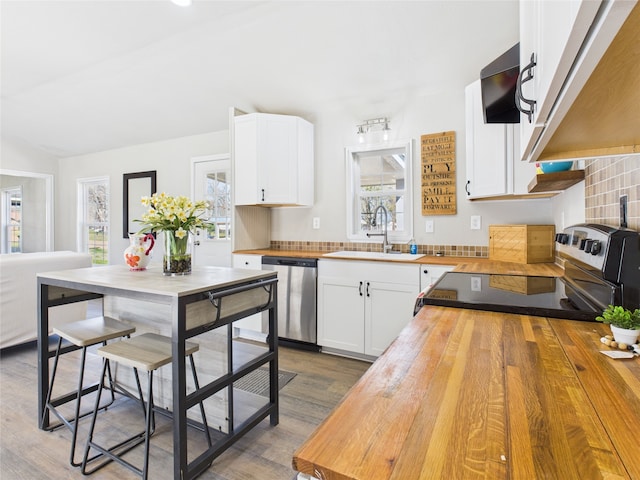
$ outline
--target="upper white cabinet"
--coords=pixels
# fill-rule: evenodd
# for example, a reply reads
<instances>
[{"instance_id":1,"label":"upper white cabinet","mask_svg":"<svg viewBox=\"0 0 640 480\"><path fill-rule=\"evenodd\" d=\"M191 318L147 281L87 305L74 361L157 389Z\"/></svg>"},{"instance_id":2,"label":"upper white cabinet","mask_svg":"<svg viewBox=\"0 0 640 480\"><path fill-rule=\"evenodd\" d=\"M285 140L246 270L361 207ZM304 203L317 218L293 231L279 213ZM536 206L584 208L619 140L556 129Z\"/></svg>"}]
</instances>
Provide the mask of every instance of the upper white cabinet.
<instances>
[{"instance_id":1,"label":"upper white cabinet","mask_svg":"<svg viewBox=\"0 0 640 480\"><path fill-rule=\"evenodd\" d=\"M484 123L481 95L481 85L479 79L465 88L466 122L466 167L467 181L465 187L467 198L471 200L477 199L527 194L528 183L535 175L535 165L518 161L519 124L510 124Z\"/></svg>"},{"instance_id":2,"label":"upper white cabinet","mask_svg":"<svg viewBox=\"0 0 640 480\"><path fill-rule=\"evenodd\" d=\"M566 153L544 157L543 152L577 97L617 34L636 2L627 0L614 0L606 2L599 0L530 1L522 0L520 4L520 74L518 91L516 100L522 108L520 131L520 158L530 162L563 158L580 158L576 151L582 148L578 145L565 145ZM615 89L616 77L612 74L605 89ZM587 144L595 139L584 132L579 142ZM595 104L609 100L605 92L603 98ZM607 108L621 107L613 102Z\"/></svg>"},{"instance_id":3,"label":"upper white cabinet","mask_svg":"<svg viewBox=\"0 0 640 480\"><path fill-rule=\"evenodd\" d=\"M293 116L259 113L253 113L234 117L234 137L235 205L284 206L288 205L311 206L314 200L314 156L313 125L304 119Z\"/></svg>"}]
</instances>

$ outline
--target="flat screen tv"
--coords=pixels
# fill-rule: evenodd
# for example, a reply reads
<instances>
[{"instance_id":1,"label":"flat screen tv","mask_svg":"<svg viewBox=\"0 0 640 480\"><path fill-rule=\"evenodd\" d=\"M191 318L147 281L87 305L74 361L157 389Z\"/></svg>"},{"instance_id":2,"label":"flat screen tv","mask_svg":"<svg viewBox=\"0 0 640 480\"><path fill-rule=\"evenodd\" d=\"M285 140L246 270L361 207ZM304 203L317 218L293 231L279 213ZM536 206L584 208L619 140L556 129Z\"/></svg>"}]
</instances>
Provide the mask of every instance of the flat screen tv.
<instances>
[{"instance_id":1,"label":"flat screen tv","mask_svg":"<svg viewBox=\"0 0 640 480\"><path fill-rule=\"evenodd\" d=\"M480 76L481 84L481 93L485 123L520 123L520 113L516 106L515 100L516 84L520 69L519 48L519 42L481 70Z\"/></svg>"}]
</instances>

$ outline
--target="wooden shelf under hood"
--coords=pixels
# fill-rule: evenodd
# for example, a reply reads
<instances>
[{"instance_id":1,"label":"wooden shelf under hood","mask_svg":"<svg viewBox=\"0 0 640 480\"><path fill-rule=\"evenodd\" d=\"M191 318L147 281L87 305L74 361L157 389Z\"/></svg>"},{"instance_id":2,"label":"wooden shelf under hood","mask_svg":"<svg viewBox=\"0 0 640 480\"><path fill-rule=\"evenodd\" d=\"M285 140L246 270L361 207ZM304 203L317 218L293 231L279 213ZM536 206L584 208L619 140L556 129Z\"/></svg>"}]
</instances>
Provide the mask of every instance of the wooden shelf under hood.
<instances>
[{"instance_id":1,"label":"wooden shelf under hood","mask_svg":"<svg viewBox=\"0 0 640 480\"><path fill-rule=\"evenodd\" d=\"M537 174L535 178L528 184L528 191L531 193L548 192L564 190L572 186L581 181L585 178L584 170L570 170L567 171L543 174Z\"/></svg>"},{"instance_id":2,"label":"wooden shelf under hood","mask_svg":"<svg viewBox=\"0 0 640 480\"><path fill-rule=\"evenodd\" d=\"M640 86L640 2L638 2L589 78L571 107L537 159L539 161L640 153L640 130L639 126Z\"/></svg>"}]
</instances>

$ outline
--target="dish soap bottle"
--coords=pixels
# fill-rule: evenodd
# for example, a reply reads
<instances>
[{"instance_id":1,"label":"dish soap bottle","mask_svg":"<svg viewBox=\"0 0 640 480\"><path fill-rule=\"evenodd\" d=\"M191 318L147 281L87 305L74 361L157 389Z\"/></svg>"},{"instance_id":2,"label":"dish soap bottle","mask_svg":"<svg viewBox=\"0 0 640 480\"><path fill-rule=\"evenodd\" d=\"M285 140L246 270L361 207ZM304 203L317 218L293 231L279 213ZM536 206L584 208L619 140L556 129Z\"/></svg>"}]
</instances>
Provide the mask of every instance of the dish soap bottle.
<instances>
[{"instance_id":1,"label":"dish soap bottle","mask_svg":"<svg viewBox=\"0 0 640 480\"><path fill-rule=\"evenodd\" d=\"M417 254L417 245L414 239L412 238L410 239L409 246L410 254Z\"/></svg>"}]
</instances>

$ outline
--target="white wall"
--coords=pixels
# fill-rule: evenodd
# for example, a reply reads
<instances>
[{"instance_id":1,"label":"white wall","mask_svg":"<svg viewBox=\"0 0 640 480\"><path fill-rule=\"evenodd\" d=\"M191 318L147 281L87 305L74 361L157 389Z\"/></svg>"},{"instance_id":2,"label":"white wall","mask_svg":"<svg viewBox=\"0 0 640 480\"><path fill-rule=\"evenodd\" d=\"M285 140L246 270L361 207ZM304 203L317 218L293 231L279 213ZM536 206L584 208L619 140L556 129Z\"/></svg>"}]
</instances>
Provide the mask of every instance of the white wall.
<instances>
[{"instance_id":1,"label":"white wall","mask_svg":"<svg viewBox=\"0 0 640 480\"><path fill-rule=\"evenodd\" d=\"M56 212L58 220L56 226L56 245L61 249L76 250L76 200L78 179L105 176L110 179L110 230L109 260L110 264L118 264L123 262L122 255L129 243L123 236L122 225L123 191L123 174L144 171L157 170L157 190L172 195L190 195L191 169L191 157L229 152L228 130L217 132L180 138L62 159L59 163L59 187L56 199ZM160 257L156 255L153 261L158 262Z\"/></svg>"},{"instance_id":2,"label":"white wall","mask_svg":"<svg viewBox=\"0 0 640 480\"><path fill-rule=\"evenodd\" d=\"M553 198L552 204L554 217L554 221L557 231L561 230L568 226L585 222L586 207L585 206L585 181L582 181L577 184L563 191Z\"/></svg>"},{"instance_id":3,"label":"white wall","mask_svg":"<svg viewBox=\"0 0 640 480\"><path fill-rule=\"evenodd\" d=\"M3 137L0 140L0 168L10 170L56 175L58 171L58 157L47 154L15 139L11 140Z\"/></svg>"},{"instance_id":4,"label":"white wall","mask_svg":"<svg viewBox=\"0 0 640 480\"><path fill-rule=\"evenodd\" d=\"M466 183L465 152L465 119L464 88L455 87L449 91L430 94L406 92L404 97L396 102L396 114L389 115L391 122L391 139L413 138L414 142L413 168L414 224L415 239L420 244L443 245L488 245L488 225L493 224L553 224L552 204L550 199L470 202L466 198L464 187ZM319 113L315 119L307 118L315 124L316 151L315 204L309 208L279 208L272 211L272 240L331 241L347 241L346 230L346 175L344 147L357 144L356 127L363 119L341 107ZM457 215L423 217L421 213L420 158L420 135L449 131L456 131ZM482 230L470 230L470 215L481 215ZM434 233L425 233L426 220L434 220ZM320 217L321 228L317 231L312 229L312 217ZM371 117L388 115L386 111L381 111Z\"/></svg>"}]
</instances>

